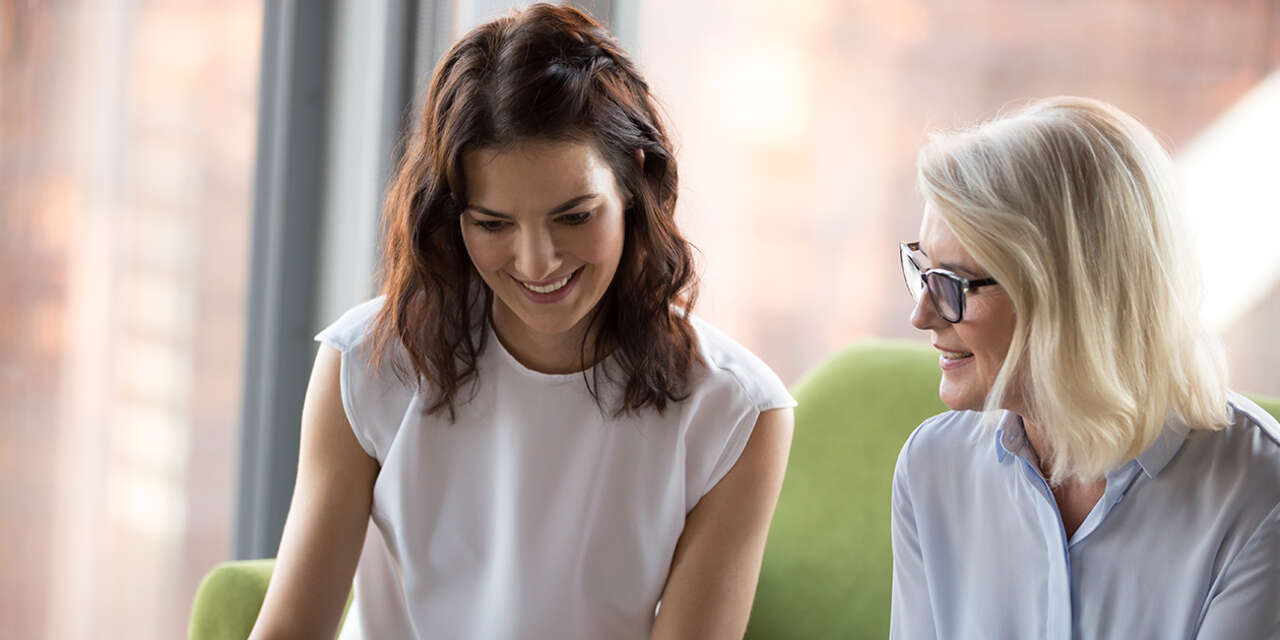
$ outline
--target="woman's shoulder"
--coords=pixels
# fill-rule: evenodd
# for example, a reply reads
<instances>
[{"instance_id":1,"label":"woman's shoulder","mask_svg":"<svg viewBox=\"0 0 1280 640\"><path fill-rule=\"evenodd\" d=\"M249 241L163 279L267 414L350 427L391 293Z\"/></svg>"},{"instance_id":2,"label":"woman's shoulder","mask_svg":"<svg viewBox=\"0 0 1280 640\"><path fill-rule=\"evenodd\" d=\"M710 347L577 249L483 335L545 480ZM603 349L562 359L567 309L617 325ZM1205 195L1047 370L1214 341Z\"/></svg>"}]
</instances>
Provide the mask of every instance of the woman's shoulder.
<instances>
[{"instance_id":1,"label":"woman's shoulder","mask_svg":"<svg viewBox=\"0 0 1280 640\"><path fill-rule=\"evenodd\" d=\"M973 446L976 435L981 432L985 413L974 411L956 411L952 410L935 415L925 420L913 430L903 447L904 450L919 451L926 454L939 449L950 450L957 446Z\"/></svg>"},{"instance_id":2,"label":"woman's shoulder","mask_svg":"<svg viewBox=\"0 0 1280 640\"><path fill-rule=\"evenodd\" d=\"M1177 521L1183 530L1209 532L1200 534L1218 536L1214 544L1227 559L1242 552L1257 533L1275 529L1280 513L1280 425L1274 416L1243 396L1233 393L1229 395L1230 423L1224 428L1212 431L1195 429L1188 432L1177 451L1165 466L1154 468L1154 481L1163 500L1160 504L1169 505L1169 518Z\"/></svg>"},{"instance_id":3,"label":"woman's shoulder","mask_svg":"<svg viewBox=\"0 0 1280 640\"><path fill-rule=\"evenodd\" d=\"M1230 422L1226 428L1216 431L1192 431L1187 438L1188 455L1198 461L1198 466L1205 470L1205 480L1221 483L1227 486L1240 486L1239 483L1256 484L1259 488L1270 487L1273 496L1280 501L1280 421L1254 402L1239 394L1231 393L1229 397Z\"/></svg>"},{"instance_id":4,"label":"woman's shoulder","mask_svg":"<svg viewBox=\"0 0 1280 640\"><path fill-rule=\"evenodd\" d=\"M375 318L382 308L384 297L379 297L354 306L316 335L315 339L342 352L340 388L344 409L352 429L365 451L381 463L385 457L415 394L416 388L397 373L406 371L404 352L398 341L393 341L391 351L385 354L376 366L369 339Z\"/></svg>"},{"instance_id":5,"label":"woman's shoulder","mask_svg":"<svg viewBox=\"0 0 1280 640\"><path fill-rule=\"evenodd\" d=\"M984 413L975 411L947 411L926 419L912 431L901 448L897 464L897 472L904 475L910 467L935 470L946 468L959 472L958 465L966 465L985 450L994 458L998 455L995 442L998 435L998 429L1007 427L1006 422L1017 417L1005 411L995 431L984 428Z\"/></svg>"},{"instance_id":6,"label":"woman's shoulder","mask_svg":"<svg viewBox=\"0 0 1280 640\"><path fill-rule=\"evenodd\" d=\"M692 392L711 387L726 387L735 389L759 411L770 409L795 406L795 402L779 377L763 360L725 333L699 317L690 315L690 321L698 342L699 352L704 365L704 374L691 377L695 387Z\"/></svg>"},{"instance_id":7,"label":"woman's shoulder","mask_svg":"<svg viewBox=\"0 0 1280 640\"><path fill-rule=\"evenodd\" d=\"M1273 457L1280 457L1280 422L1277 418L1253 401L1244 396L1237 393L1230 393L1228 402L1232 415L1232 427L1245 430L1256 430L1257 436L1265 442L1263 449Z\"/></svg>"},{"instance_id":8,"label":"woman's shoulder","mask_svg":"<svg viewBox=\"0 0 1280 640\"><path fill-rule=\"evenodd\" d=\"M316 340L332 346L343 352L351 351L365 342L371 330L375 319L382 308L385 300L385 296L379 296L355 306L348 310L335 321L316 335Z\"/></svg>"},{"instance_id":9,"label":"woman's shoulder","mask_svg":"<svg viewBox=\"0 0 1280 640\"><path fill-rule=\"evenodd\" d=\"M409 355L400 339L389 340L382 353L375 353L373 337L376 320L384 305L385 296L379 296L348 309L336 320L317 334L314 340L333 347L342 352L344 365L353 384L359 382L370 389L387 387L386 391L393 391L398 394L405 391L412 392L416 387L408 383L406 376L412 373Z\"/></svg>"}]
</instances>

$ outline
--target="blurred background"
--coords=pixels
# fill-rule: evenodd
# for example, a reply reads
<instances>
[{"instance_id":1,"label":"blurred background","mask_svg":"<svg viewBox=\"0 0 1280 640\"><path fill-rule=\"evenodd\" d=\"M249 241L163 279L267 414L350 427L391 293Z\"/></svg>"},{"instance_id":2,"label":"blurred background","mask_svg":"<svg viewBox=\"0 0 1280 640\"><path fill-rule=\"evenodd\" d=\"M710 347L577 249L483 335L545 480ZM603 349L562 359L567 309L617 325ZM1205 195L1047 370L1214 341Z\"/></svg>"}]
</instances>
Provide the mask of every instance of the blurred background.
<instances>
[{"instance_id":1,"label":"blurred background","mask_svg":"<svg viewBox=\"0 0 1280 640\"><path fill-rule=\"evenodd\" d=\"M198 580L215 562L273 554L295 469L297 417L316 330L373 293L379 199L400 133L419 102L434 60L461 32L509 7L495 1L0 0L0 471L0 614L6 638L181 638ZM1165 141L1182 171L1207 285L1206 317L1225 342L1235 389L1280 396L1280 208L1274 195L1280 134L1280 0L1214 2L974 0L962 3L918 0L635 0L578 3L613 25L665 103L680 148L680 223L700 250L703 281L699 312L763 357L789 383L847 343L866 338L925 339L908 326L909 300L897 269L896 242L915 240L922 203L914 187L914 157L928 130L972 123L1027 98L1076 93L1112 102L1143 120Z\"/></svg>"}]
</instances>

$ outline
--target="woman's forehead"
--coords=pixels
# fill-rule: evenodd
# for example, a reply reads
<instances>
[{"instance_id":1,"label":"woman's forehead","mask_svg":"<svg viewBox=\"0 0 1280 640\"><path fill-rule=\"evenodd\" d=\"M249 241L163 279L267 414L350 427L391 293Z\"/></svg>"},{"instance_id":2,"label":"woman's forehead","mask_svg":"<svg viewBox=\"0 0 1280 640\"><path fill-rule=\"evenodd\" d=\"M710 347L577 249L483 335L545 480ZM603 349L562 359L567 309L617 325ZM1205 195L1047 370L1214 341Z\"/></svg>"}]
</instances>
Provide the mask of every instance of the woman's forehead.
<instances>
[{"instance_id":1,"label":"woman's forehead","mask_svg":"<svg viewBox=\"0 0 1280 640\"><path fill-rule=\"evenodd\" d=\"M463 157L468 203L498 210L528 209L539 211L553 207L569 199L589 193L607 193L614 182L611 171L590 145L552 142L540 144L525 144L514 148L484 149L466 152Z\"/></svg>"},{"instance_id":2,"label":"woman's forehead","mask_svg":"<svg viewBox=\"0 0 1280 640\"><path fill-rule=\"evenodd\" d=\"M926 205L920 229L919 245L921 252L927 256L932 266L977 273L980 269L974 260L932 205Z\"/></svg>"},{"instance_id":3,"label":"woman's forehead","mask_svg":"<svg viewBox=\"0 0 1280 640\"><path fill-rule=\"evenodd\" d=\"M936 210L931 204L926 204L919 231L919 243L921 251L932 258L937 259L952 257L955 249L963 250L958 241Z\"/></svg>"}]
</instances>

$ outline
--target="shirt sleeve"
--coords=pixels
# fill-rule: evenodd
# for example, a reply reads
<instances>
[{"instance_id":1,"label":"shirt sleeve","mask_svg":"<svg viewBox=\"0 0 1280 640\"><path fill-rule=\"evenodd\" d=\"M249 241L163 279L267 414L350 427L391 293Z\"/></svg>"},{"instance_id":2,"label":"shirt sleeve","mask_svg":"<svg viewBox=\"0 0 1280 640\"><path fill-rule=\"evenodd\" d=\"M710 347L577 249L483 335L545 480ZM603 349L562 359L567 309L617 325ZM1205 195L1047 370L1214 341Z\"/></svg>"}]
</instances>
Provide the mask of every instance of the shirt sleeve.
<instances>
[{"instance_id":1,"label":"shirt sleeve","mask_svg":"<svg viewBox=\"0 0 1280 640\"><path fill-rule=\"evenodd\" d=\"M748 404L742 402L739 412L730 419L732 426L729 430L723 449L714 466L707 484L703 490L703 495L716 485L736 463L744 450L756 423L763 412L776 409L794 408L797 404L780 381L768 386L768 392Z\"/></svg>"},{"instance_id":2,"label":"shirt sleeve","mask_svg":"<svg viewBox=\"0 0 1280 640\"><path fill-rule=\"evenodd\" d=\"M891 535L893 559L890 635L891 640L933 639L937 637L922 553L911 496L908 468L909 450L914 437L904 445L897 461L892 485L891 524Z\"/></svg>"},{"instance_id":3,"label":"shirt sleeve","mask_svg":"<svg viewBox=\"0 0 1280 640\"><path fill-rule=\"evenodd\" d=\"M1196 640L1228 640L1240 638L1280 638L1280 560L1280 505L1277 505L1254 533L1238 555L1234 558L1211 596L1206 612L1196 636Z\"/></svg>"},{"instance_id":4,"label":"shirt sleeve","mask_svg":"<svg viewBox=\"0 0 1280 640\"><path fill-rule=\"evenodd\" d=\"M791 408L797 404L785 385L772 369L748 350L718 330L697 318L692 318L693 325L699 336L705 370L691 386L690 395L681 403L687 407L693 423L687 427L686 440L692 466L689 475L692 483L686 497L688 510L718 483L736 463L750 438L760 414L769 410Z\"/></svg>"},{"instance_id":5,"label":"shirt sleeve","mask_svg":"<svg viewBox=\"0 0 1280 640\"><path fill-rule=\"evenodd\" d=\"M391 361L398 356L398 352L385 358L380 369L373 369L367 338L373 322L382 305L383 298L379 297L355 307L315 336L315 340L341 351L340 385L343 408L354 435L366 454L383 464L413 397L413 389L403 384L396 376Z\"/></svg>"}]
</instances>

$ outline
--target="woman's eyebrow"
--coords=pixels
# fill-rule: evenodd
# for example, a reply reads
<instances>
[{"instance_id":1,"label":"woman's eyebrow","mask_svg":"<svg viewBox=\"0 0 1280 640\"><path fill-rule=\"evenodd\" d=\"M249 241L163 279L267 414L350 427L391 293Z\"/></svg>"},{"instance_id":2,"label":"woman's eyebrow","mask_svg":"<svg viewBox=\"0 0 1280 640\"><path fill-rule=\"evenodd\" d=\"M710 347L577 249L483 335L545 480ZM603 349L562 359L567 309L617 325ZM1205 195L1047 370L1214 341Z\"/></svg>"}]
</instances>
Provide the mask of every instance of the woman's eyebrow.
<instances>
[{"instance_id":1,"label":"woman's eyebrow","mask_svg":"<svg viewBox=\"0 0 1280 640\"><path fill-rule=\"evenodd\" d=\"M559 205L546 213L545 215L550 216L559 214L570 210L584 201L597 197L597 193L589 193L577 196ZM468 204L463 210L473 210L486 215L498 218L510 220L515 218L511 214L494 211L478 205L472 204Z\"/></svg>"},{"instance_id":2,"label":"woman's eyebrow","mask_svg":"<svg viewBox=\"0 0 1280 640\"><path fill-rule=\"evenodd\" d=\"M955 263L947 262L942 262L934 263L932 258L923 248L919 248L919 252L926 257L930 258L931 268L939 268L949 270L961 274L969 276L976 276L978 272L972 269Z\"/></svg>"},{"instance_id":3,"label":"woman's eyebrow","mask_svg":"<svg viewBox=\"0 0 1280 640\"><path fill-rule=\"evenodd\" d=\"M575 207L582 202L598 196L596 193L588 193L576 197L569 200L549 211L546 215L550 216L565 212Z\"/></svg>"},{"instance_id":4,"label":"woman's eyebrow","mask_svg":"<svg viewBox=\"0 0 1280 640\"><path fill-rule=\"evenodd\" d=\"M971 275L975 275L977 273L972 269L958 264L945 262L937 263L938 267L960 273Z\"/></svg>"}]
</instances>

